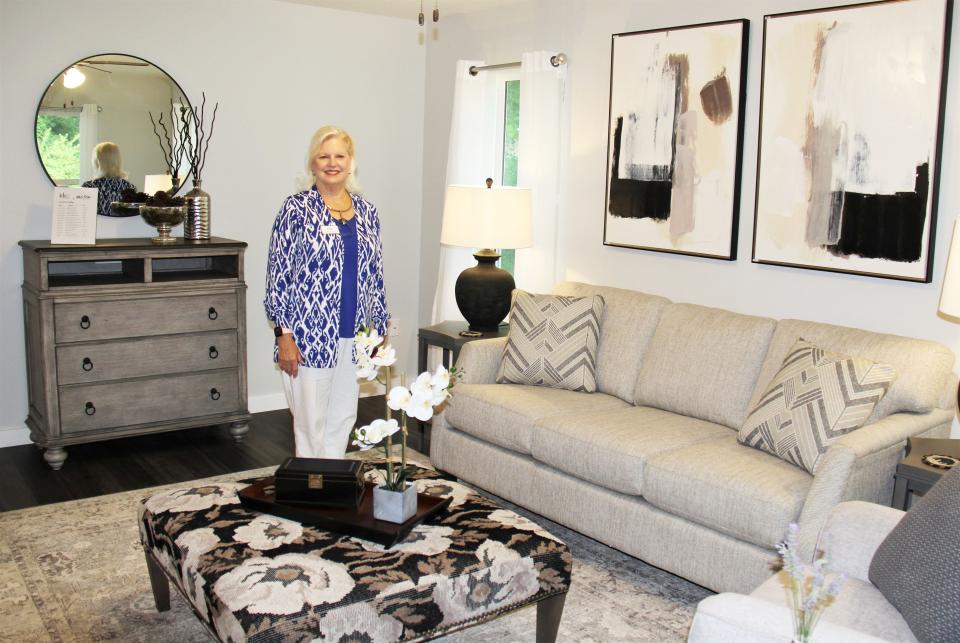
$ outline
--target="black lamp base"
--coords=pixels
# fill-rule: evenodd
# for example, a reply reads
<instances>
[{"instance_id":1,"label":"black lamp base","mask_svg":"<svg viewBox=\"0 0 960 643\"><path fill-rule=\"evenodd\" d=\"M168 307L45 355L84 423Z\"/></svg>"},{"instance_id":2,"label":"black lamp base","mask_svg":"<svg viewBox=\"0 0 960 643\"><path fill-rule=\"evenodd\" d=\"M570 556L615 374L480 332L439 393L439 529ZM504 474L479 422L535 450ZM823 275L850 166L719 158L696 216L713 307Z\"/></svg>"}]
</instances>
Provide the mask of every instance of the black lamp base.
<instances>
[{"instance_id":1,"label":"black lamp base","mask_svg":"<svg viewBox=\"0 0 960 643\"><path fill-rule=\"evenodd\" d=\"M500 258L500 254L491 249L482 249L473 255L478 264L461 272L456 282L455 289L456 302L461 313L467 321L471 330L480 331L496 331L503 320L509 312L512 292L515 287L513 276L508 272L496 266L496 261Z\"/></svg>"}]
</instances>

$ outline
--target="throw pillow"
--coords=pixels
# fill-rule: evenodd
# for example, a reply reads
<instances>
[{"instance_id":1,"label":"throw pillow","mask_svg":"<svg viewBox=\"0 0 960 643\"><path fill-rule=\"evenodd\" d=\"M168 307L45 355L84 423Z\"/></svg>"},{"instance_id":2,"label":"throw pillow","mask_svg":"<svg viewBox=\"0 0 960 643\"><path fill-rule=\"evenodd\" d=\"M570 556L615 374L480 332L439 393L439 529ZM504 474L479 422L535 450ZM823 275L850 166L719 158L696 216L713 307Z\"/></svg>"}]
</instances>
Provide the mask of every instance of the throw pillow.
<instances>
[{"instance_id":1,"label":"throw pillow","mask_svg":"<svg viewBox=\"0 0 960 643\"><path fill-rule=\"evenodd\" d=\"M579 297L538 295L517 291L511 312L508 338L496 382L536 385L591 393L596 391L596 361L604 299L598 295Z\"/></svg>"},{"instance_id":2,"label":"throw pillow","mask_svg":"<svg viewBox=\"0 0 960 643\"><path fill-rule=\"evenodd\" d=\"M813 474L821 457L834 440L861 427L866 421L895 378L897 374L892 366L875 363L866 359L828 352L800 337L788 353L780 369L750 412L738 435L739 442L768 452Z\"/></svg>"},{"instance_id":3,"label":"throw pillow","mask_svg":"<svg viewBox=\"0 0 960 643\"><path fill-rule=\"evenodd\" d=\"M900 613L917 639L923 643L956 640L960 629L960 504L960 466L947 473L921 498L916 502L876 550L869 569L869 579Z\"/></svg>"}]
</instances>

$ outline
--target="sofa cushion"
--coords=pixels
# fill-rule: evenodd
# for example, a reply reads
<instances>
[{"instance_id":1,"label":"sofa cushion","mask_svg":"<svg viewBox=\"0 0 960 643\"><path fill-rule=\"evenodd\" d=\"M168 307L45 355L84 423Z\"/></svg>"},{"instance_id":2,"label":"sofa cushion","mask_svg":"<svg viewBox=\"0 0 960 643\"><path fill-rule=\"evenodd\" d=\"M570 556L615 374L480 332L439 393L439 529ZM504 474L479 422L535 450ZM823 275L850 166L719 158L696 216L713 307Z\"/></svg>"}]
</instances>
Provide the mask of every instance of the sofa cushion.
<instances>
[{"instance_id":1,"label":"sofa cushion","mask_svg":"<svg viewBox=\"0 0 960 643\"><path fill-rule=\"evenodd\" d=\"M900 613L893 607L873 585L860 579L848 578L832 603L822 612L821 621L814 630L813 641L819 640L816 635L823 623L827 622L847 627L858 632L862 632L887 641L910 642L916 640ZM751 592L751 596L768 602L783 605L792 608L785 572L778 572ZM829 571L830 564L828 559L827 567Z\"/></svg>"},{"instance_id":2,"label":"sofa cushion","mask_svg":"<svg viewBox=\"0 0 960 643\"><path fill-rule=\"evenodd\" d=\"M601 296L571 297L552 295L536 295L520 291L515 293L510 318L510 329L496 382L545 386L589 393L596 391L596 359L604 302Z\"/></svg>"},{"instance_id":3,"label":"sofa cushion","mask_svg":"<svg viewBox=\"0 0 960 643\"><path fill-rule=\"evenodd\" d=\"M873 422L890 414L903 411L925 413L936 407L950 377L954 361L953 351L937 342L878 333L852 328L799 320L783 320L778 323L760 373L759 381L751 399L751 407L755 405L767 384L779 369L786 355L797 339L802 337L828 351L852 355L891 365L897 371L897 379L871 414L869 422Z\"/></svg>"},{"instance_id":4,"label":"sofa cushion","mask_svg":"<svg viewBox=\"0 0 960 643\"><path fill-rule=\"evenodd\" d=\"M788 524L797 520L813 479L810 474L769 454L738 444L735 433L729 432L725 436L669 451L648 459L644 470L643 497L658 508L735 537L772 550L774 544L783 539Z\"/></svg>"},{"instance_id":5,"label":"sofa cushion","mask_svg":"<svg viewBox=\"0 0 960 643\"><path fill-rule=\"evenodd\" d=\"M564 472L623 494L643 495L642 482L645 465L649 458L663 452L729 434L729 428L650 407L630 407L597 413L592 411L552 415L537 421L532 438L531 453L534 458Z\"/></svg>"},{"instance_id":6,"label":"sofa cushion","mask_svg":"<svg viewBox=\"0 0 960 643\"><path fill-rule=\"evenodd\" d=\"M616 396L630 403L634 402L634 392L642 361L661 315L670 301L666 298L624 289L599 286L575 282L561 282L554 287L553 294L578 297L598 295L604 298L605 305L597 357L597 390Z\"/></svg>"},{"instance_id":7,"label":"sofa cushion","mask_svg":"<svg viewBox=\"0 0 960 643\"><path fill-rule=\"evenodd\" d=\"M772 319L743 315L723 310L688 304L672 304L665 309L642 364L634 397L636 405L651 406L739 429L747 415L748 404L776 322Z\"/></svg>"},{"instance_id":8,"label":"sofa cushion","mask_svg":"<svg viewBox=\"0 0 960 643\"><path fill-rule=\"evenodd\" d=\"M738 440L745 445L763 450L814 473L818 463L829 446L839 437L860 428L866 421L897 375L891 366L856 357L827 352L802 338L796 342L739 431Z\"/></svg>"},{"instance_id":9,"label":"sofa cushion","mask_svg":"<svg viewBox=\"0 0 960 643\"><path fill-rule=\"evenodd\" d=\"M444 413L445 420L455 428L491 443L527 455L531 452L531 438L536 421L551 415L576 412L596 413L619 408L627 408L628 404L615 397L600 393L591 395L551 388L508 384L459 384Z\"/></svg>"},{"instance_id":10,"label":"sofa cushion","mask_svg":"<svg viewBox=\"0 0 960 643\"><path fill-rule=\"evenodd\" d=\"M960 629L960 503L960 467L947 473L913 506L879 546L870 564L869 579L900 613L918 639L925 642L956 640Z\"/></svg>"}]
</instances>

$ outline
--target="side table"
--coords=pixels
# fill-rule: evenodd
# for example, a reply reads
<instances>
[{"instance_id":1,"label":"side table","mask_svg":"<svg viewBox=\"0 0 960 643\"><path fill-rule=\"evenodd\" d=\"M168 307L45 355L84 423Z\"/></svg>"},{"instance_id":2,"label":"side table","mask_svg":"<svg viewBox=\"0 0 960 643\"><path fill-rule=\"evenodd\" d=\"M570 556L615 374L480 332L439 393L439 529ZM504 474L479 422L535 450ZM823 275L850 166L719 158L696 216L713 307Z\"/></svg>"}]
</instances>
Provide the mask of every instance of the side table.
<instances>
[{"instance_id":1,"label":"side table","mask_svg":"<svg viewBox=\"0 0 960 643\"><path fill-rule=\"evenodd\" d=\"M435 325L420 328L418 332L418 373L425 371L427 366L428 347L433 346L442 348L442 364L449 370L455 363L464 344L474 340L494 338L507 336L510 324L504 323L499 326L498 330L484 332L478 337L463 337L458 333L469 330L469 324L465 321L445 321ZM426 423L416 421L416 438L414 447L424 453L429 453L429 435L425 428Z\"/></svg>"},{"instance_id":2,"label":"side table","mask_svg":"<svg viewBox=\"0 0 960 643\"><path fill-rule=\"evenodd\" d=\"M894 477L895 483L892 503L892 507L905 511L909 509L911 493L921 496L933 486L948 469L934 467L922 462L924 456L933 454L950 456L960 459L960 439L909 438L905 458L897 465Z\"/></svg>"}]
</instances>

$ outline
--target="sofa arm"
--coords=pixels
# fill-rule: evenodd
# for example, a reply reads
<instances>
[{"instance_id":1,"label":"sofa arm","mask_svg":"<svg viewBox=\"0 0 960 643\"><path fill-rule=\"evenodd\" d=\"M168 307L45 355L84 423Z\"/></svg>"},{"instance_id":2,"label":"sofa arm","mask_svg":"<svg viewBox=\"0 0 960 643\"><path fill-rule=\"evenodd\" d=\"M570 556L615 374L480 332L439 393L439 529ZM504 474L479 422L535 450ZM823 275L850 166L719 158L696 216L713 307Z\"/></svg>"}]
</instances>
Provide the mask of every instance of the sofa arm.
<instances>
[{"instance_id":1,"label":"sofa arm","mask_svg":"<svg viewBox=\"0 0 960 643\"><path fill-rule=\"evenodd\" d=\"M850 577L869 582L869 567L875 551L904 515L902 511L876 504L858 501L849 501L838 504L831 512L821 533L817 548L824 551L827 558L827 565L831 572L843 573Z\"/></svg>"},{"instance_id":2,"label":"sofa arm","mask_svg":"<svg viewBox=\"0 0 960 643\"><path fill-rule=\"evenodd\" d=\"M707 598L699 603L689 632L688 643L782 643L793 639L792 613L788 607L750 596L732 593L721 593ZM822 619L816 626L814 639L819 643L877 643L883 640L861 632Z\"/></svg>"},{"instance_id":3,"label":"sofa arm","mask_svg":"<svg viewBox=\"0 0 960 643\"><path fill-rule=\"evenodd\" d=\"M896 413L841 437L831 445L819 463L799 518L800 532L798 539L801 555L811 557L817 540L831 510L843 500L882 501L881 490L891 488L896 463L908 437L922 434L944 426L948 432L953 414L941 408L924 414Z\"/></svg>"},{"instance_id":4,"label":"sofa arm","mask_svg":"<svg viewBox=\"0 0 960 643\"><path fill-rule=\"evenodd\" d=\"M463 382L471 384L490 384L495 383L501 360L507 341L506 337L477 340L464 344L459 355L456 366L464 371Z\"/></svg>"}]
</instances>

